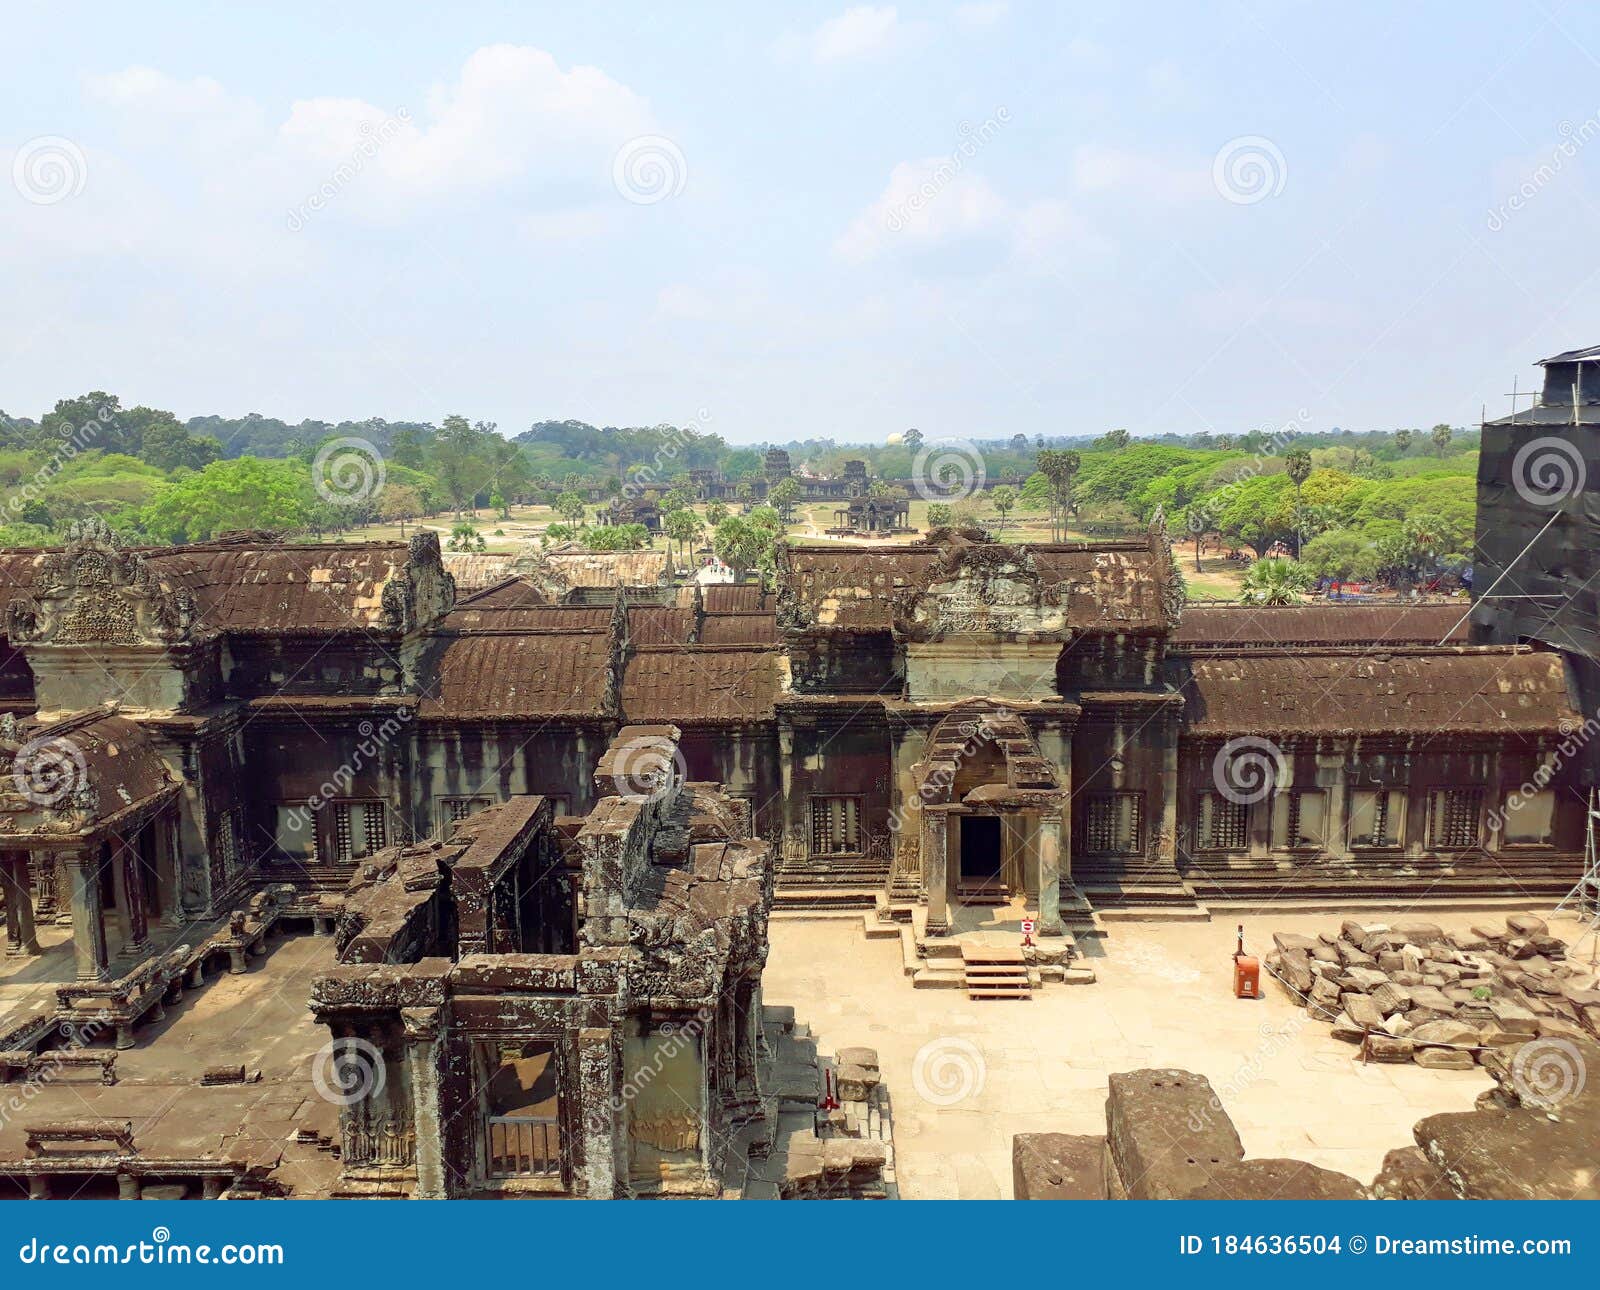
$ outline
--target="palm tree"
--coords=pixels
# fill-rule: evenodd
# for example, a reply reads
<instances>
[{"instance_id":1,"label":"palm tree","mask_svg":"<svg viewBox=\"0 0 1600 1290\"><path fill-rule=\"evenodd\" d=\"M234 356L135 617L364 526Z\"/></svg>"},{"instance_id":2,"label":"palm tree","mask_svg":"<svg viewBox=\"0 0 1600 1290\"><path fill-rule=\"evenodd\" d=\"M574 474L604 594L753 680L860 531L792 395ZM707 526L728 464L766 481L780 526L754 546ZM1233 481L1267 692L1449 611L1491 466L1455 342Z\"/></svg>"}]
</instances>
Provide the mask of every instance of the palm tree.
<instances>
[{"instance_id":1,"label":"palm tree","mask_svg":"<svg viewBox=\"0 0 1600 1290\"><path fill-rule=\"evenodd\" d=\"M1009 513L1016 503L1017 497L1014 489L1006 485L1000 485L991 491L990 498L991 503L1000 515L1000 529L1002 533Z\"/></svg>"},{"instance_id":2,"label":"palm tree","mask_svg":"<svg viewBox=\"0 0 1600 1290\"><path fill-rule=\"evenodd\" d=\"M1307 450L1299 449L1290 452L1286 458L1286 472L1293 483L1295 490L1295 511L1296 515L1295 536L1295 554L1298 558L1303 535L1301 519L1302 513L1302 487L1312 470L1311 456Z\"/></svg>"},{"instance_id":3,"label":"palm tree","mask_svg":"<svg viewBox=\"0 0 1600 1290\"><path fill-rule=\"evenodd\" d=\"M1401 428L1395 431L1394 437L1397 449L1400 455L1405 455L1409 449L1413 438L1413 431Z\"/></svg>"},{"instance_id":4,"label":"palm tree","mask_svg":"<svg viewBox=\"0 0 1600 1290\"><path fill-rule=\"evenodd\" d=\"M1441 423L1434 426L1431 431L1430 437L1439 456L1443 458L1449 447L1453 432L1449 425Z\"/></svg>"},{"instance_id":5,"label":"palm tree","mask_svg":"<svg viewBox=\"0 0 1600 1290\"><path fill-rule=\"evenodd\" d=\"M1279 558L1268 558L1255 561L1246 574L1241 587L1241 603L1262 606L1279 606L1296 604L1308 582L1304 569L1295 561Z\"/></svg>"}]
</instances>

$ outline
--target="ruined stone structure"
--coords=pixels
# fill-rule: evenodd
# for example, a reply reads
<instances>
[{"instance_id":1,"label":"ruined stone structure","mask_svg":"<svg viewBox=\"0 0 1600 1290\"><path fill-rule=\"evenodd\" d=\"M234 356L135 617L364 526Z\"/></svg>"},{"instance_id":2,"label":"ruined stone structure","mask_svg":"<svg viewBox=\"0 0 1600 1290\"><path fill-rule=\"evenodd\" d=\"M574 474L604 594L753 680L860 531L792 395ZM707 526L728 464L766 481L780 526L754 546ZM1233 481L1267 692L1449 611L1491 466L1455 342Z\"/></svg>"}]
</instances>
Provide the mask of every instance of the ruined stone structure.
<instances>
[{"instance_id":1,"label":"ruined stone structure","mask_svg":"<svg viewBox=\"0 0 1600 1290\"><path fill-rule=\"evenodd\" d=\"M599 763L596 808L565 837L547 798L517 795L464 821L449 839L389 849L367 864L338 926L341 965L312 985L311 1006L335 1036L336 1058L355 1066L359 1093L341 1108L341 1194L431 1197L534 1193L588 1196L718 1195L724 1173L770 1145L770 1126L742 1135L741 1128L765 1119L757 1061L762 1042L760 989L772 873L765 844L745 837L744 812L713 786L684 784L674 771L677 731L671 727L626 727Z\"/></svg>"}]
</instances>

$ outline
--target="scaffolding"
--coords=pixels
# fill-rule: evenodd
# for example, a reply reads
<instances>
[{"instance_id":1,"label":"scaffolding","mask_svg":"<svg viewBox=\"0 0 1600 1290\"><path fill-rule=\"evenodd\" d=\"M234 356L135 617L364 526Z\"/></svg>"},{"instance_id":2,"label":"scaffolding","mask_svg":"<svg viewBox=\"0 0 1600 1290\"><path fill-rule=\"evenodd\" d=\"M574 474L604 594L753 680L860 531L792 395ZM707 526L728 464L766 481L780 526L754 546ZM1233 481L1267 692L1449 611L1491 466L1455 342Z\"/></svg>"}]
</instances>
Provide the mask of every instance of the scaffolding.
<instances>
[{"instance_id":1,"label":"scaffolding","mask_svg":"<svg viewBox=\"0 0 1600 1290\"><path fill-rule=\"evenodd\" d=\"M1585 938L1591 941L1591 964L1600 959L1600 787L1591 787L1588 794L1584 872L1575 886L1555 909L1554 914L1574 917L1588 927L1572 948L1577 949Z\"/></svg>"}]
</instances>

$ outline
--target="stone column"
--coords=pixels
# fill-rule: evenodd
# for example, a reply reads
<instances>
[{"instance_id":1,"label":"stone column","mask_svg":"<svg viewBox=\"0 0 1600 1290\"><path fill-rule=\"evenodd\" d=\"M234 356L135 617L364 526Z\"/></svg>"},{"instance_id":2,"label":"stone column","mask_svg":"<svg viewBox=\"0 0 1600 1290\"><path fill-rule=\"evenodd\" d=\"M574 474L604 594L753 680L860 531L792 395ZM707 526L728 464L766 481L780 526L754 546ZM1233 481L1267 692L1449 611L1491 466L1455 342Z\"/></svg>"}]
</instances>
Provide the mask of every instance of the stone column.
<instances>
[{"instance_id":1,"label":"stone column","mask_svg":"<svg viewBox=\"0 0 1600 1290\"><path fill-rule=\"evenodd\" d=\"M108 979L108 959L103 920L98 851L80 851L63 855L63 862L67 878L76 962L76 978L81 981L104 981Z\"/></svg>"},{"instance_id":2,"label":"stone column","mask_svg":"<svg viewBox=\"0 0 1600 1290\"><path fill-rule=\"evenodd\" d=\"M1174 719L1163 720L1164 739L1162 769L1161 817L1157 859L1165 866L1176 866L1177 850L1179 771L1178 744L1178 722Z\"/></svg>"},{"instance_id":3,"label":"stone column","mask_svg":"<svg viewBox=\"0 0 1600 1290\"><path fill-rule=\"evenodd\" d=\"M439 1008L406 1008L401 1011L405 1040L404 1061L412 1102L412 1124L414 1139L414 1160L417 1177L415 1199L444 1199L448 1194L440 1100L439 1061L442 1031Z\"/></svg>"},{"instance_id":4,"label":"stone column","mask_svg":"<svg viewBox=\"0 0 1600 1290\"><path fill-rule=\"evenodd\" d=\"M928 900L927 910L926 935L941 936L949 932L948 894L947 817L943 810L932 810L925 808L923 812L923 868Z\"/></svg>"},{"instance_id":5,"label":"stone column","mask_svg":"<svg viewBox=\"0 0 1600 1290\"><path fill-rule=\"evenodd\" d=\"M583 1147L582 1169L575 1178L588 1199L611 1199L620 1194L618 1179L618 1155L622 1126L618 1123L620 1099L614 1097L615 1069L611 1027L581 1029L578 1035L578 1099Z\"/></svg>"},{"instance_id":6,"label":"stone column","mask_svg":"<svg viewBox=\"0 0 1600 1290\"><path fill-rule=\"evenodd\" d=\"M29 882L29 857L27 852L0 852L0 885L3 891L7 928L7 955L12 956L37 955L41 952L36 936L33 906Z\"/></svg>"},{"instance_id":7,"label":"stone column","mask_svg":"<svg viewBox=\"0 0 1600 1290\"><path fill-rule=\"evenodd\" d=\"M124 924L128 932L128 938L120 952L124 956L141 960L150 950L144 871L138 849L119 836L114 844L112 862L121 880L118 896L126 902Z\"/></svg>"},{"instance_id":8,"label":"stone column","mask_svg":"<svg viewBox=\"0 0 1600 1290\"><path fill-rule=\"evenodd\" d=\"M758 1041L760 1029L759 987L758 978L746 980L738 987L736 993L736 1078L742 1097L752 1099L759 1096Z\"/></svg>"},{"instance_id":9,"label":"stone column","mask_svg":"<svg viewBox=\"0 0 1600 1290\"><path fill-rule=\"evenodd\" d=\"M1038 831L1039 909L1039 935L1044 936L1060 936L1064 933L1059 910L1060 889L1061 819L1059 814L1039 816Z\"/></svg>"},{"instance_id":10,"label":"stone column","mask_svg":"<svg viewBox=\"0 0 1600 1290\"><path fill-rule=\"evenodd\" d=\"M58 925L73 925L72 907L72 884L69 870L64 856L58 855L53 857L47 854L45 863L54 865L54 880L57 897L55 921Z\"/></svg>"},{"instance_id":11,"label":"stone column","mask_svg":"<svg viewBox=\"0 0 1600 1290\"><path fill-rule=\"evenodd\" d=\"M161 923L165 928L176 929L182 926L184 920L180 874L177 856L174 846L174 830L168 812L164 812L148 826L154 854L155 869L162 891L162 904Z\"/></svg>"}]
</instances>

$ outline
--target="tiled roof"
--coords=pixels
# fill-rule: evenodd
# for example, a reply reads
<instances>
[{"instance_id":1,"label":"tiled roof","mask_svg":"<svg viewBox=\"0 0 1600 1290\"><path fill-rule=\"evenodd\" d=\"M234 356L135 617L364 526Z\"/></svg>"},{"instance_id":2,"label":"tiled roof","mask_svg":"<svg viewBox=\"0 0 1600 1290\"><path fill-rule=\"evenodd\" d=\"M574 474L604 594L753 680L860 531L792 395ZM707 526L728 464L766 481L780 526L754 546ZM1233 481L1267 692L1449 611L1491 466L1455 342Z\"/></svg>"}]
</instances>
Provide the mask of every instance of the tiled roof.
<instances>
[{"instance_id":1,"label":"tiled roof","mask_svg":"<svg viewBox=\"0 0 1600 1290\"><path fill-rule=\"evenodd\" d=\"M775 615L771 612L759 613L740 613L708 614L701 620L700 643L711 645L739 645L773 644L777 639Z\"/></svg>"},{"instance_id":2,"label":"tiled roof","mask_svg":"<svg viewBox=\"0 0 1600 1290\"><path fill-rule=\"evenodd\" d=\"M512 575L516 556L504 553L455 552L445 551L441 553L442 564L455 580L459 596L465 596L500 584Z\"/></svg>"},{"instance_id":3,"label":"tiled roof","mask_svg":"<svg viewBox=\"0 0 1600 1290\"><path fill-rule=\"evenodd\" d=\"M1554 732L1582 723L1569 704L1562 660L1558 654L1486 648L1467 652L1424 652L1369 654L1309 653L1195 658L1185 695L1188 730L1200 734L1368 734L1498 734Z\"/></svg>"},{"instance_id":4,"label":"tiled roof","mask_svg":"<svg viewBox=\"0 0 1600 1290\"><path fill-rule=\"evenodd\" d=\"M692 609L651 606L645 606L628 609L628 637L635 645L688 644L694 631L696 617Z\"/></svg>"},{"instance_id":5,"label":"tiled roof","mask_svg":"<svg viewBox=\"0 0 1600 1290\"><path fill-rule=\"evenodd\" d=\"M712 584L702 588L704 610L708 613L734 613L771 612L773 597L757 583L740 584Z\"/></svg>"},{"instance_id":6,"label":"tiled roof","mask_svg":"<svg viewBox=\"0 0 1600 1290\"><path fill-rule=\"evenodd\" d=\"M679 724L771 720L778 686L776 656L771 650L692 646L644 648L630 655L622 680L621 703L628 722L670 721Z\"/></svg>"},{"instance_id":7,"label":"tiled roof","mask_svg":"<svg viewBox=\"0 0 1600 1290\"><path fill-rule=\"evenodd\" d=\"M1465 643L1467 639L1466 602L1459 604L1333 604L1272 607L1192 607L1186 610L1171 641L1174 648L1312 644L1319 645L1352 645Z\"/></svg>"},{"instance_id":8,"label":"tiled roof","mask_svg":"<svg viewBox=\"0 0 1600 1290\"><path fill-rule=\"evenodd\" d=\"M440 649L427 672L420 712L425 717L486 720L564 716L593 717L607 715L609 699L611 637L606 632L478 634L439 638Z\"/></svg>"},{"instance_id":9,"label":"tiled roof","mask_svg":"<svg viewBox=\"0 0 1600 1290\"><path fill-rule=\"evenodd\" d=\"M604 607L533 605L522 607L507 607L483 606L475 601L464 606L458 605L443 621L447 628L462 631L609 632L614 610Z\"/></svg>"},{"instance_id":10,"label":"tiled roof","mask_svg":"<svg viewBox=\"0 0 1600 1290\"><path fill-rule=\"evenodd\" d=\"M593 587L602 588L656 586L665 581L667 566L667 554L657 551L609 552L558 551L546 554L543 558L548 567L563 584L570 588Z\"/></svg>"},{"instance_id":11,"label":"tiled roof","mask_svg":"<svg viewBox=\"0 0 1600 1290\"><path fill-rule=\"evenodd\" d=\"M232 633L317 632L383 629L382 592L387 581L403 577L409 549L401 543L191 546L147 552L147 561L159 578L194 595L198 619L209 628Z\"/></svg>"}]
</instances>

